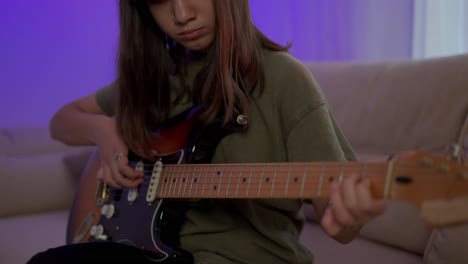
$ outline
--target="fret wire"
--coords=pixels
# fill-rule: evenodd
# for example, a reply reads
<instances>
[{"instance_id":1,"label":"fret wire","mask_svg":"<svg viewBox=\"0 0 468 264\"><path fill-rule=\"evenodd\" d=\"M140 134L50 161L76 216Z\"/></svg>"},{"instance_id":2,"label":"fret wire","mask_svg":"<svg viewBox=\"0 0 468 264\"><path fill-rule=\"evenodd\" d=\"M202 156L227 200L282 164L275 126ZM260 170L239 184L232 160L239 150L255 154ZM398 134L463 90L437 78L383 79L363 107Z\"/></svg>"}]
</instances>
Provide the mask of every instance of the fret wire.
<instances>
[{"instance_id":1,"label":"fret wire","mask_svg":"<svg viewBox=\"0 0 468 264\"><path fill-rule=\"evenodd\" d=\"M274 169L274 174L272 184L271 192L270 196L273 197L274 189L276 180L277 172L277 167L275 171Z\"/></svg>"},{"instance_id":2,"label":"fret wire","mask_svg":"<svg viewBox=\"0 0 468 264\"><path fill-rule=\"evenodd\" d=\"M305 182L307 178L307 173L309 168L307 165L304 170L304 173L302 179L301 187L300 196L303 197L304 195L304 188Z\"/></svg>"},{"instance_id":3,"label":"fret wire","mask_svg":"<svg viewBox=\"0 0 468 264\"><path fill-rule=\"evenodd\" d=\"M219 185L218 188L218 192L217 196L219 197L220 195L221 185L222 179L224 175L224 165L221 170L221 173L219 178L220 178L219 184L217 185Z\"/></svg>"},{"instance_id":4,"label":"fret wire","mask_svg":"<svg viewBox=\"0 0 468 264\"><path fill-rule=\"evenodd\" d=\"M169 170L168 173L165 178L164 181L167 179L167 182L165 182L164 187L164 196L167 196L169 193L167 189L168 184L171 178L171 176L174 171L174 168L176 167L169 167L168 170Z\"/></svg>"},{"instance_id":5,"label":"fret wire","mask_svg":"<svg viewBox=\"0 0 468 264\"><path fill-rule=\"evenodd\" d=\"M184 183L184 191L183 196L184 198L185 196L185 192L187 189L187 184L185 184L184 182L184 178L186 183L188 178L188 177L190 173L190 169L192 166L188 167L187 168L187 173L182 174L182 181L180 181L180 184Z\"/></svg>"},{"instance_id":6,"label":"fret wire","mask_svg":"<svg viewBox=\"0 0 468 264\"><path fill-rule=\"evenodd\" d=\"M197 185L196 183L195 198L198 194L198 190L200 177L198 176L194 173L194 176L197 181L196 180Z\"/></svg>"},{"instance_id":7,"label":"fret wire","mask_svg":"<svg viewBox=\"0 0 468 264\"><path fill-rule=\"evenodd\" d=\"M320 177L319 184L318 186L317 197L321 197L321 195L323 184L324 175L325 171L326 163L323 162L322 165Z\"/></svg>"},{"instance_id":8,"label":"fret wire","mask_svg":"<svg viewBox=\"0 0 468 264\"><path fill-rule=\"evenodd\" d=\"M178 181L179 179L179 186L178 195L180 198L180 194L183 180L182 182L182 180L185 174L185 170L191 168L187 166L187 167L184 166L182 174L182 179L179 178Z\"/></svg>"},{"instance_id":9,"label":"fret wire","mask_svg":"<svg viewBox=\"0 0 468 264\"><path fill-rule=\"evenodd\" d=\"M206 170L204 180L202 192L202 196L204 195L206 183L208 176L209 170Z\"/></svg>"},{"instance_id":10,"label":"fret wire","mask_svg":"<svg viewBox=\"0 0 468 264\"><path fill-rule=\"evenodd\" d=\"M389 190L390 192L391 178L393 173L393 169L394 161L393 159L389 161L387 173L386 178L386 180L384 192L384 198L386 199L388 198Z\"/></svg>"},{"instance_id":11,"label":"fret wire","mask_svg":"<svg viewBox=\"0 0 468 264\"><path fill-rule=\"evenodd\" d=\"M209 197L213 197L212 195L213 187L212 189L214 182L214 171L213 171L210 173L211 177L211 185L209 185ZM216 170L216 167L214 167L214 170Z\"/></svg>"},{"instance_id":12,"label":"fret wire","mask_svg":"<svg viewBox=\"0 0 468 264\"><path fill-rule=\"evenodd\" d=\"M260 167L262 168L260 180L258 191L258 197L260 197L261 191L262 181L263 183L264 171L265 167L264 166Z\"/></svg>"},{"instance_id":13,"label":"fret wire","mask_svg":"<svg viewBox=\"0 0 468 264\"><path fill-rule=\"evenodd\" d=\"M251 165L251 169L249 175L249 179L247 184L246 195L248 197L250 189L250 185L253 171L255 166L253 165Z\"/></svg>"},{"instance_id":14,"label":"fret wire","mask_svg":"<svg viewBox=\"0 0 468 264\"><path fill-rule=\"evenodd\" d=\"M177 179L178 179L180 174L180 170L178 171L177 171L172 180L172 181L174 184L174 189L172 191L172 195L175 195L175 193L177 189ZM185 169L185 166L181 168L181 169Z\"/></svg>"},{"instance_id":15,"label":"fret wire","mask_svg":"<svg viewBox=\"0 0 468 264\"><path fill-rule=\"evenodd\" d=\"M162 179L162 183L161 180L158 186L156 186L157 190L157 194L159 194L164 197L164 191L165 187L164 180L165 179L168 172L167 173L164 167L162 173L161 171Z\"/></svg>"},{"instance_id":16,"label":"fret wire","mask_svg":"<svg viewBox=\"0 0 468 264\"><path fill-rule=\"evenodd\" d=\"M176 173L175 167L171 169L171 172L169 176L168 174L168 180L167 184L168 182L166 189L166 195L170 195L172 183L172 178L175 177L175 173Z\"/></svg>"},{"instance_id":17,"label":"fret wire","mask_svg":"<svg viewBox=\"0 0 468 264\"><path fill-rule=\"evenodd\" d=\"M344 167L345 163L342 163L340 171L339 180L340 183L342 183L344 175Z\"/></svg>"},{"instance_id":18,"label":"fret wire","mask_svg":"<svg viewBox=\"0 0 468 264\"><path fill-rule=\"evenodd\" d=\"M240 172L239 170L238 184L236 190L236 198L238 195L240 185L240 183L242 176L241 177L242 173L243 169L244 169L244 165L242 165L241 168Z\"/></svg>"},{"instance_id":19,"label":"fret wire","mask_svg":"<svg viewBox=\"0 0 468 264\"><path fill-rule=\"evenodd\" d=\"M287 180L285 186L285 191L284 196L287 197L288 190L289 186L290 176L290 169L292 168L289 168L288 172L287 170L288 175Z\"/></svg>"},{"instance_id":20,"label":"fret wire","mask_svg":"<svg viewBox=\"0 0 468 264\"><path fill-rule=\"evenodd\" d=\"M177 172L178 174L177 170L174 170L173 174L171 178L169 178L170 184L169 188L168 195L171 195L172 189L173 180L176 176Z\"/></svg>"},{"instance_id":21,"label":"fret wire","mask_svg":"<svg viewBox=\"0 0 468 264\"><path fill-rule=\"evenodd\" d=\"M233 171L231 169L230 171L229 177L228 181L226 193L226 197L228 197L230 183L231 181Z\"/></svg>"},{"instance_id":22,"label":"fret wire","mask_svg":"<svg viewBox=\"0 0 468 264\"><path fill-rule=\"evenodd\" d=\"M197 166L194 166L193 174L191 179L190 180L189 194L187 195L190 197L193 185L193 178L195 175L195 171L196 173Z\"/></svg>"}]
</instances>

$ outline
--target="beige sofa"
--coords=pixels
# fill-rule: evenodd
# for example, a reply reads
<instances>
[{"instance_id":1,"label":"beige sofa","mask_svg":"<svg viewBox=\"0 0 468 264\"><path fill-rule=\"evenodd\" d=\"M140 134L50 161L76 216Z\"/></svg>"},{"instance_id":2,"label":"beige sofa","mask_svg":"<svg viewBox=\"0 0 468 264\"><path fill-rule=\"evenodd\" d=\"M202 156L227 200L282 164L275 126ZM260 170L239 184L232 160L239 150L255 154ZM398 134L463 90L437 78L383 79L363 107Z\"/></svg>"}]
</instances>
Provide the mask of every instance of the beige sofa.
<instances>
[{"instance_id":1,"label":"beige sofa","mask_svg":"<svg viewBox=\"0 0 468 264\"><path fill-rule=\"evenodd\" d=\"M369 63L341 63L307 64L321 86L339 123L361 160L377 159L406 150L424 149L439 152L445 150L451 143L458 143L468 148L468 54L450 57L417 61L404 61ZM92 149L88 147L68 147L50 140L45 123L43 128L17 128L0 130L0 184L3 188L0 194L0 263L24 263L35 252L63 244L65 240L65 231L67 220L67 210L70 206L77 181ZM342 245L328 238L321 230L315 221L311 207L306 207L305 212L308 219L301 239L315 254L317 263L463 263L468 263L468 226L463 226L433 230L425 226L414 208L405 203L390 201L385 214L366 226L358 239L347 245Z\"/></svg>"}]
</instances>

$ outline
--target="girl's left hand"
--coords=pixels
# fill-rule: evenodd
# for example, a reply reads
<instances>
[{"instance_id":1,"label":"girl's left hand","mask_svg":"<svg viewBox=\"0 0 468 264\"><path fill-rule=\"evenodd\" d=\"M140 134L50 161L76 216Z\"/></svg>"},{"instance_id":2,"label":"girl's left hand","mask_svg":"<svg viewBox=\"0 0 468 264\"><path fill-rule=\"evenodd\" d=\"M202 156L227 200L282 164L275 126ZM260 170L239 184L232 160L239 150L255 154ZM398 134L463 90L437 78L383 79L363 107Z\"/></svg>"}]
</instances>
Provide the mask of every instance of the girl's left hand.
<instances>
[{"instance_id":1,"label":"girl's left hand","mask_svg":"<svg viewBox=\"0 0 468 264\"><path fill-rule=\"evenodd\" d=\"M334 182L330 185L330 200L329 205L326 209L322 218L321 223L322 227L329 236L335 237L343 231L355 229L358 230L365 224L384 212L385 208L385 200L372 198L370 190L370 180L367 178L361 180L359 174L352 174L348 177L344 177L342 183Z\"/></svg>"}]
</instances>

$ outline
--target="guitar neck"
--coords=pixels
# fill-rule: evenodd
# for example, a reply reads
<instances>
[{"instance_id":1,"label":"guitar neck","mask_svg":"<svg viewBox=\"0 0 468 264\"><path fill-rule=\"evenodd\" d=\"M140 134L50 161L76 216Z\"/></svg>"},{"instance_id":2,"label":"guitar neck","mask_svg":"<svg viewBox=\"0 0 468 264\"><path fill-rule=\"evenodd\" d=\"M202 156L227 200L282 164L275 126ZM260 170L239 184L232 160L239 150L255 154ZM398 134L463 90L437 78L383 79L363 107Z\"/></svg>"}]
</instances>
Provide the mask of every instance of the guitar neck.
<instances>
[{"instance_id":1,"label":"guitar neck","mask_svg":"<svg viewBox=\"0 0 468 264\"><path fill-rule=\"evenodd\" d=\"M311 163L288 163L238 164L166 165L159 179L158 194L159 198L191 198L195 199L208 198L238 199L247 198L253 199L262 198L273 198L306 199L325 197L329 197L329 184L334 181L340 181L352 172L358 173L363 178L370 178L372 185L372 192L375 197L387 198L391 187L392 167L385 163L339 162L313 162Z\"/></svg>"}]
</instances>

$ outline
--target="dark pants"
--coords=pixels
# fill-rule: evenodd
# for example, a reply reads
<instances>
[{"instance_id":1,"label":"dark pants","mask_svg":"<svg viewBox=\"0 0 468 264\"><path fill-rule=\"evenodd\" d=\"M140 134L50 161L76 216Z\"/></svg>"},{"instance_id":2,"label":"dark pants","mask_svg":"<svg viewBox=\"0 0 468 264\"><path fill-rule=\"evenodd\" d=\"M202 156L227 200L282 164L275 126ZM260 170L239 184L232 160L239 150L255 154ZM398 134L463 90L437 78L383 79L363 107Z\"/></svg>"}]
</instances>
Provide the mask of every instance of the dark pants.
<instances>
[{"instance_id":1,"label":"dark pants","mask_svg":"<svg viewBox=\"0 0 468 264\"><path fill-rule=\"evenodd\" d=\"M85 243L61 246L62 247L53 248L35 255L28 261L28 264L53 264L57 263L64 264L75 264L98 263L102 264L109 263L156 263L150 260L151 257L156 258L155 253L150 251L144 251L137 248L119 243L105 242L91 242L89 243Z\"/></svg>"}]
</instances>

